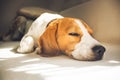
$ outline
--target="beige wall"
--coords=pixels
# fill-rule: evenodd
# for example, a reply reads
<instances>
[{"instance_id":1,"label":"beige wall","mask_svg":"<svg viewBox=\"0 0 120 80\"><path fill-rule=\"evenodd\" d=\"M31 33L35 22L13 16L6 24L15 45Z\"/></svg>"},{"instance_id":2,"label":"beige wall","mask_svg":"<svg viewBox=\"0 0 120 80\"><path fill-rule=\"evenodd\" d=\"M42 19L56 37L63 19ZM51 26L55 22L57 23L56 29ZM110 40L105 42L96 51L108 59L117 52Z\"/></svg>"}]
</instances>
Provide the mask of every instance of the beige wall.
<instances>
[{"instance_id":1,"label":"beige wall","mask_svg":"<svg viewBox=\"0 0 120 80\"><path fill-rule=\"evenodd\" d=\"M89 27L92 27L94 31L94 35L99 41L104 42L111 43L120 44L120 0L92 0L88 1L88 2L69 9L62 12L60 13L63 14L65 16L76 17L81 18L91 26Z\"/></svg>"}]
</instances>

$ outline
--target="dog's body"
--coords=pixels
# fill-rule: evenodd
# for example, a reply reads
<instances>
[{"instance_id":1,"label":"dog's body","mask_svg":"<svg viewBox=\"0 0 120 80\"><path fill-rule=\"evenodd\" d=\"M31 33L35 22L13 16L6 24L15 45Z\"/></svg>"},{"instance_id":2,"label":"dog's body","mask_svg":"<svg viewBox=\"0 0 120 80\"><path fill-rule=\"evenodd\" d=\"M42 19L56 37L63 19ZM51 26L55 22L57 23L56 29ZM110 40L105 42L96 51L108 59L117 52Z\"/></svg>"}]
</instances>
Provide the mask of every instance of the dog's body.
<instances>
[{"instance_id":1,"label":"dog's body","mask_svg":"<svg viewBox=\"0 0 120 80\"><path fill-rule=\"evenodd\" d=\"M84 22L81 20L74 18L64 18L63 16L56 14L44 13L34 21L30 28L28 32L22 39L20 43L20 47L17 50L18 52L27 53L34 51L34 47L37 52L38 53L39 53L51 56L59 55L59 54L63 53L74 58L74 59L81 60L97 60L101 59L105 50L106 49L102 46L100 44L98 41L91 37L92 31L88 25Z\"/></svg>"}]
</instances>

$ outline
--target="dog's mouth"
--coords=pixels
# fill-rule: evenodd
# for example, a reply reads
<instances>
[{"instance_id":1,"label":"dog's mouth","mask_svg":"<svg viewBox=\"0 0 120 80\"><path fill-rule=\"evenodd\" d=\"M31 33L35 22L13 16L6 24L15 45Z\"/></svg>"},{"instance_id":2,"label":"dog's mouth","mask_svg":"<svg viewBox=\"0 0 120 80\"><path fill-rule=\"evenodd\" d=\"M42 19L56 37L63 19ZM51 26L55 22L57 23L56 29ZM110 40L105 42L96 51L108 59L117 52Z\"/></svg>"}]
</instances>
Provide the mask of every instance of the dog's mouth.
<instances>
[{"instance_id":1,"label":"dog's mouth","mask_svg":"<svg viewBox=\"0 0 120 80\"><path fill-rule=\"evenodd\" d=\"M76 57L72 55L71 56L72 58L76 60L83 61L96 61L104 59L103 58L103 56L98 56L94 55L90 56L82 56Z\"/></svg>"}]
</instances>

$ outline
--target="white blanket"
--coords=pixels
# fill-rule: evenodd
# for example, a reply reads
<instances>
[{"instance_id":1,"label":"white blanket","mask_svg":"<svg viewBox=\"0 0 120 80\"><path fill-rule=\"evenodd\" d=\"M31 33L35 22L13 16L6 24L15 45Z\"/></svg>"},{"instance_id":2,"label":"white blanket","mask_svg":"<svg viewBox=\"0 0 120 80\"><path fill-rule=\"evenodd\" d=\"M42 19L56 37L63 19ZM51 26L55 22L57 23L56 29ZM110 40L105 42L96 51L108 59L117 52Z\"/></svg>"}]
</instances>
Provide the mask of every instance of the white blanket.
<instances>
[{"instance_id":1,"label":"white blanket","mask_svg":"<svg viewBox=\"0 0 120 80\"><path fill-rule=\"evenodd\" d=\"M38 55L33 53L29 54L19 54L12 51L13 48L17 47L17 46L19 42L0 42L0 80L120 80L120 46L116 45L111 45L105 44L106 48L107 46L107 50L105 53L103 60L97 61L78 61L70 58L64 55L56 57L42 57Z\"/></svg>"}]
</instances>

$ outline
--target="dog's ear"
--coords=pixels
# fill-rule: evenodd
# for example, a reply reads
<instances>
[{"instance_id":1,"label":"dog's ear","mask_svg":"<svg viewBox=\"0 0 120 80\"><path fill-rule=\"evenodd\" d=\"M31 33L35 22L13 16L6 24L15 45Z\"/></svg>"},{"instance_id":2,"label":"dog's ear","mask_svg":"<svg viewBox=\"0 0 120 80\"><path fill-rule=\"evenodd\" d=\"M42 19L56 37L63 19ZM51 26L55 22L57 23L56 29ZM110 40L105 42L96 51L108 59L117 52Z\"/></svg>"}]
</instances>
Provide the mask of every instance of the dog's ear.
<instances>
[{"instance_id":1,"label":"dog's ear","mask_svg":"<svg viewBox=\"0 0 120 80\"><path fill-rule=\"evenodd\" d=\"M93 30L82 20L80 20L85 26L85 27L91 35L93 34Z\"/></svg>"},{"instance_id":2,"label":"dog's ear","mask_svg":"<svg viewBox=\"0 0 120 80\"><path fill-rule=\"evenodd\" d=\"M57 41L57 37L58 23L56 19L55 21L51 22L47 27L45 32L43 34L39 39L38 42L39 48L40 46L43 54L43 57L44 55L47 56L52 56L59 55L59 50L60 52Z\"/></svg>"}]
</instances>

